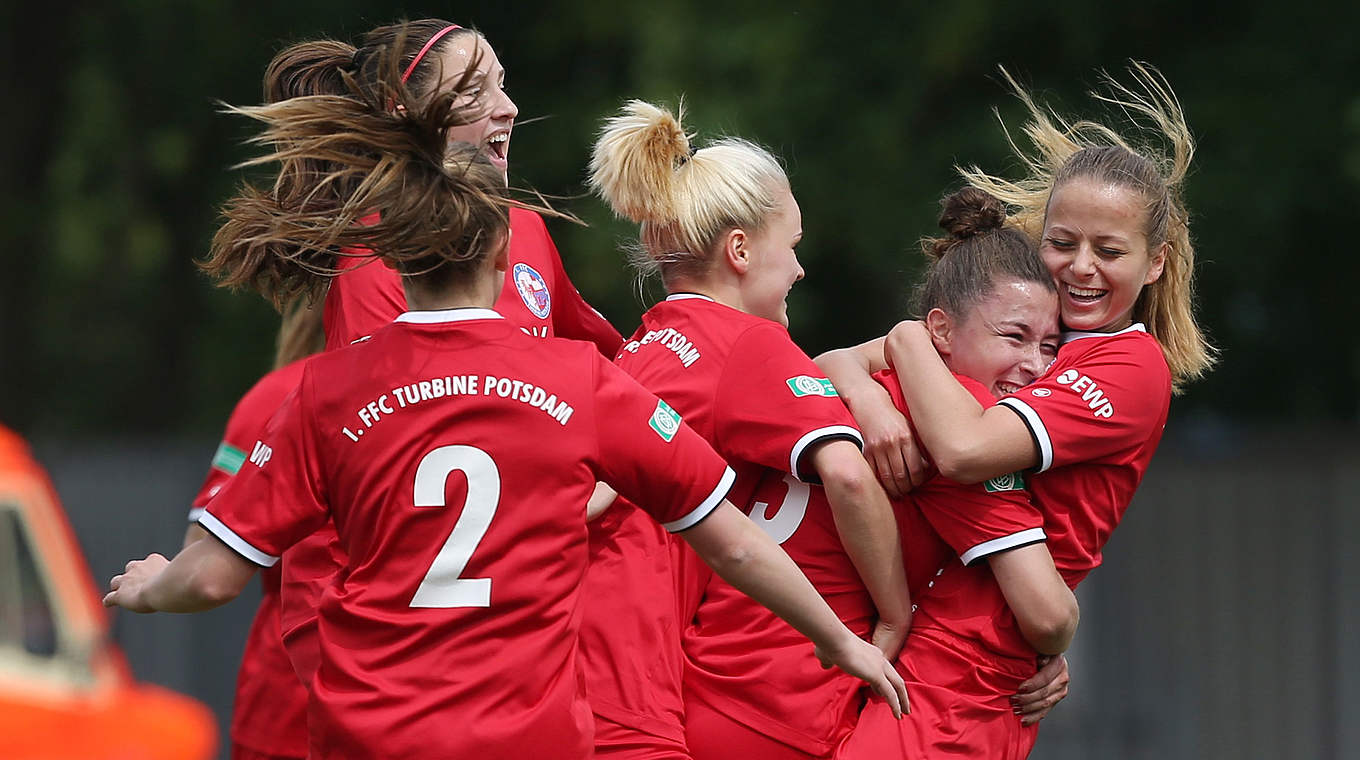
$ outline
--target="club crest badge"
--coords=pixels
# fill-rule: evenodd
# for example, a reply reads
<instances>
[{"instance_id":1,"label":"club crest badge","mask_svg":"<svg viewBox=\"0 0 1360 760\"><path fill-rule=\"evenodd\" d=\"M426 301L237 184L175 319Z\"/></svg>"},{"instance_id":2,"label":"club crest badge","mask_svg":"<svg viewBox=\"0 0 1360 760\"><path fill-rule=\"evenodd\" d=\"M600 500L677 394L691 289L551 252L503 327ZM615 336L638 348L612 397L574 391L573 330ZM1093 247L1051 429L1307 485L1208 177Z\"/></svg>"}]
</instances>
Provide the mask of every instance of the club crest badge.
<instances>
[{"instance_id":1,"label":"club crest badge","mask_svg":"<svg viewBox=\"0 0 1360 760\"><path fill-rule=\"evenodd\" d=\"M528 309L537 317L547 319L551 309L551 299L548 287L542 275L529 265L522 263L516 263L512 270L512 275L515 286L522 300Z\"/></svg>"}]
</instances>

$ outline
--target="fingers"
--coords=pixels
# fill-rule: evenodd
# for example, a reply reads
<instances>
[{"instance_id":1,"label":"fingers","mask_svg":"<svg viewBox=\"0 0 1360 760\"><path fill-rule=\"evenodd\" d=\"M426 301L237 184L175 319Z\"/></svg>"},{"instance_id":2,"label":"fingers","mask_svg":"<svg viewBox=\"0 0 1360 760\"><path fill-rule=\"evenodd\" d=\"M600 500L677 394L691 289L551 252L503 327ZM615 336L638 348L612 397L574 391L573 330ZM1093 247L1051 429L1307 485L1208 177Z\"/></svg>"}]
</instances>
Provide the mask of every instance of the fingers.
<instances>
[{"instance_id":1,"label":"fingers","mask_svg":"<svg viewBox=\"0 0 1360 760\"><path fill-rule=\"evenodd\" d=\"M888 496L894 499L901 498L904 494L899 485L900 478L895 475L889 457L884 451L880 450L872 454L868 459L870 464Z\"/></svg>"},{"instance_id":2,"label":"fingers","mask_svg":"<svg viewBox=\"0 0 1360 760\"><path fill-rule=\"evenodd\" d=\"M892 689L894 698L890 700L895 718L900 720L903 714L910 714L910 705L904 680L891 663L885 661L885 674Z\"/></svg>"},{"instance_id":3,"label":"fingers","mask_svg":"<svg viewBox=\"0 0 1360 760\"><path fill-rule=\"evenodd\" d=\"M1033 725L1046 717L1055 705L1067 696L1067 689L1063 688L1060 692L1055 693L1031 705L1026 709L1015 707L1014 712L1021 717L1021 723L1025 726Z\"/></svg>"},{"instance_id":4,"label":"fingers","mask_svg":"<svg viewBox=\"0 0 1360 760\"><path fill-rule=\"evenodd\" d=\"M1069 695L1070 675L1065 658L1060 656L1046 661L1037 674L1020 685L1019 690L1011 699L1014 714L1022 716L1022 725L1031 725L1044 718L1057 703Z\"/></svg>"}]
</instances>

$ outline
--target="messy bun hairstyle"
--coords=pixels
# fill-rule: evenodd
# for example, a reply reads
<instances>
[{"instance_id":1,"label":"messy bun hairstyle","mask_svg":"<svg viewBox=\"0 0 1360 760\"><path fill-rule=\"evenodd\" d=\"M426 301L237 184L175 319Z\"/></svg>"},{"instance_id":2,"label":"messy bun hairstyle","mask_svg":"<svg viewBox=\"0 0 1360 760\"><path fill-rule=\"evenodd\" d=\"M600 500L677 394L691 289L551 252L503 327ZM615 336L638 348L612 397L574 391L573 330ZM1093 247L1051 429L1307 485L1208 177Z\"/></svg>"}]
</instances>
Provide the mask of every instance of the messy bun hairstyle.
<instances>
[{"instance_id":1,"label":"messy bun hairstyle","mask_svg":"<svg viewBox=\"0 0 1360 760\"><path fill-rule=\"evenodd\" d=\"M938 222L947 235L921 240L923 251L930 261L924 279L914 292L913 305L915 314L919 319L932 309L939 308L956 320L963 320L982 298L992 292L998 278L1009 278L1038 284L1049 292L1057 293L1056 286L1031 239L1022 231L1006 224L1006 209L1000 200L976 188L967 187L941 199L941 211Z\"/></svg>"},{"instance_id":2,"label":"messy bun hairstyle","mask_svg":"<svg viewBox=\"0 0 1360 760\"><path fill-rule=\"evenodd\" d=\"M678 276L702 276L712 266L717 240L726 231L739 227L753 233L761 229L776 208L779 191L788 187L788 179L778 160L764 148L740 138L724 137L695 150L682 125L683 103L677 117L665 108L633 99L615 116L606 119L591 156L589 185L622 217L641 224L639 247L630 259L643 277L660 272L664 282Z\"/></svg>"}]
</instances>

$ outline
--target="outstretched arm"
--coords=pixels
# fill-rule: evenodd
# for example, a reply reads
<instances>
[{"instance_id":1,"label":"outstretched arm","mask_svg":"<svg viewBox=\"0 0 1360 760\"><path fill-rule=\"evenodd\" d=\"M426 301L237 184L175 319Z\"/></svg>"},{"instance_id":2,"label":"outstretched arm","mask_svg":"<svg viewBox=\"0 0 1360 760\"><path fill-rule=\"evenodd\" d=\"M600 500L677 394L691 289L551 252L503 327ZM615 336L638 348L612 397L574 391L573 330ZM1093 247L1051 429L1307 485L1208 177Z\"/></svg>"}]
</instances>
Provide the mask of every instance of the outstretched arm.
<instances>
[{"instance_id":1,"label":"outstretched arm","mask_svg":"<svg viewBox=\"0 0 1360 760\"><path fill-rule=\"evenodd\" d=\"M911 605L899 535L891 504L855 444L845 440L832 440L821 445L811 452L810 463L822 481L841 542L875 604L879 619L874 631L873 640L889 659L895 657L903 645L910 627Z\"/></svg>"},{"instance_id":2,"label":"outstretched arm","mask_svg":"<svg viewBox=\"0 0 1360 760\"><path fill-rule=\"evenodd\" d=\"M815 643L818 658L828 667L834 665L866 682L885 699L899 718L908 704L904 681L879 649L856 636L844 626L796 565L764 532L726 500L696 525L679 533L719 576L788 622Z\"/></svg>"},{"instance_id":3,"label":"outstretched arm","mask_svg":"<svg viewBox=\"0 0 1360 760\"><path fill-rule=\"evenodd\" d=\"M910 426L885 389L870 377L873 373L887 368L884 352L884 338L877 338L856 346L828 351L814 360L830 379L856 420L865 440L864 455L887 492L892 498L899 498L924 479L927 465L914 439Z\"/></svg>"},{"instance_id":4,"label":"outstretched arm","mask_svg":"<svg viewBox=\"0 0 1360 760\"><path fill-rule=\"evenodd\" d=\"M259 568L219 541L214 539L196 541L184 549L171 561L156 552L141 560L135 560L128 563L123 574L114 576L110 583L110 592L102 599L106 607L120 606L138 613L163 612L197 612L215 608L237 597Z\"/></svg>"},{"instance_id":5,"label":"outstretched arm","mask_svg":"<svg viewBox=\"0 0 1360 760\"><path fill-rule=\"evenodd\" d=\"M1040 462L1038 449L1023 421L1013 412L1001 406L984 409L972 395L959 384L938 354L924 323L917 321L903 321L893 328L886 339L885 352L896 371L922 445L931 452L932 460L945 477L964 483L974 483L1037 466Z\"/></svg>"}]
</instances>

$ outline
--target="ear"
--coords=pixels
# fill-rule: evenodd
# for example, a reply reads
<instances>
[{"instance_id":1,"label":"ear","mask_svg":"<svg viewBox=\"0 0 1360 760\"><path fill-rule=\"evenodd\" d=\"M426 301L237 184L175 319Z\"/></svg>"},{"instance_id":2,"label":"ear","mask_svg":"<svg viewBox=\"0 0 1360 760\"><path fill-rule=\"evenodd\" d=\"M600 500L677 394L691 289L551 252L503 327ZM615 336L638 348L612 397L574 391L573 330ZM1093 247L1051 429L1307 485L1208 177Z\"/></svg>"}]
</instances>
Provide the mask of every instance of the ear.
<instances>
[{"instance_id":1,"label":"ear","mask_svg":"<svg viewBox=\"0 0 1360 760\"><path fill-rule=\"evenodd\" d=\"M508 252L512 231L508 226L505 230L502 243L494 257L494 269L503 275L508 269Z\"/></svg>"},{"instance_id":2,"label":"ear","mask_svg":"<svg viewBox=\"0 0 1360 760\"><path fill-rule=\"evenodd\" d=\"M927 313L924 323L928 332L937 351L943 356L949 355L950 351L953 323L948 314L939 308L933 308Z\"/></svg>"},{"instance_id":3,"label":"ear","mask_svg":"<svg viewBox=\"0 0 1360 760\"><path fill-rule=\"evenodd\" d=\"M1150 255L1150 260L1151 264L1147 275L1143 284L1148 285L1156 281L1160 278L1164 271L1166 259L1170 253L1172 247L1170 241L1165 241L1156 248Z\"/></svg>"},{"instance_id":4,"label":"ear","mask_svg":"<svg viewBox=\"0 0 1360 760\"><path fill-rule=\"evenodd\" d=\"M738 275L743 275L747 273L751 265L750 253L747 246L748 238L746 233L741 228L735 228L726 232L722 238L722 256L730 268Z\"/></svg>"}]
</instances>

